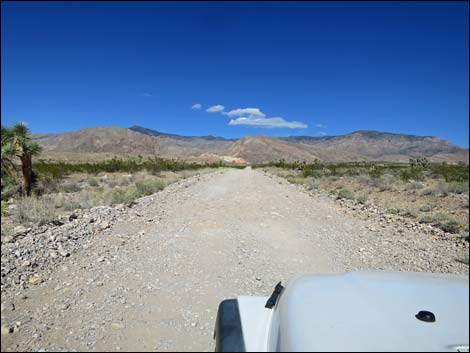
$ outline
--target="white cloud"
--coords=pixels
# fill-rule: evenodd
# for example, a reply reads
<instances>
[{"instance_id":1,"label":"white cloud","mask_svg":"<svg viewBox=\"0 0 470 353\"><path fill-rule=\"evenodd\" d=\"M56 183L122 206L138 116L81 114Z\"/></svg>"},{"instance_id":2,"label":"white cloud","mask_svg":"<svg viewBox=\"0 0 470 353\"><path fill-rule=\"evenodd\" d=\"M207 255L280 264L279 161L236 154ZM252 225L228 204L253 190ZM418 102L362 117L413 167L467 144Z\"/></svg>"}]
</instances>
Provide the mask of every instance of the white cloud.
<instances>
[{"instance_id":1,"label":"white cloud","mask_svg":"<svg viewBox=\"0 0 470 353\"><path fill-rule=\"evenodd\" d=\"M302 122L292 121L287 121L281 117L265 118L242 117L230 120L229 125L245 125L258 127L269 128L292 128L290 129L299 128L307 128L308 126Z\"/></svg>"},{"instance_id":2,"label":"white cloud","mask_svg":"<svg viewBox=\"0 0 470 353\"><path fill-rule=\"evenodd\" d=\"M240 108L242 109L237 109L224 113L222 113L231 117L238 116L242 116L247 115L254 118L263 118L267 115L261 112L259 108Z\"/></svg>"},{"instance_id":3,"label":"white cloud","mask_svg":"<svg viewBox=\"0 0 470 353\"><path fill-rule=\"evenodd\" d=\"M205 111L213 113L214 112L219 112L230 117L238 117L229 121L229 125L244 125L265 128L289 128L293 129L298 128L308 128L307 124L297 121L288 121L281 117L268 117L258 108L240 108L224 112L225 107L221 105L216 105L209 108Z\"/></svg>"},{"instance_id":4,"label":"white cloud","mask_svg":"<svg viewBox=\"0 0 470 353\"><path fill-rule=\"evenodd\" d=\"M223 111L225 107L222 105L215 105L210 107L205 111L212 113L215 112L221 112Z\"/></svg>"},{"instance_id":5,"label":"white cloud","mask_svg":"<svg viewBox=\"0 0 470 353\"><path fill-rule=\"evenodd\" d=\"M142 93L141 96L146 97L151 97L154 96L150 93Z\"/></svg>"},{"instance_id":6,"label":"white cloud","mask_svg":"<svg viewBox=\"0 0 470 353\"><path fill-rule=\"evenodd\" d=\"M197 103L193 105L192 104L191 109L196 110L200 110L202 107L202 105L198 103Z\"/></svg>"},{"instance_id":7,"label":"white cloud","mask_svg":"<svg viewBox=\"0 0 470 353\"><path fill-rule=\"evenodd\" d=\"M266 128L305 128L309 126L301 122L295 121L287 121L281 117L268 117L258 108L240 108L226 112L221 113L231 117L238 117L240 118L230 120L229 125L243 125Z\"/></svg>"},{"instance_id":8,"label":"white cloud","mask_svg":"<svg viewBox=\"0 0 470 353\"><path fill-rule=\"evenodd\" d=\"M326 128L327 126L323 124L319 123L315 125L317 128Z\"/></svg>"},{"instance_id":9,"label":"white cloud","mask_svg":"<svg viewBox=\"0 0 470 353\"><path fill-rule=\"evenodd\" d=\"M318 135L323 136L327 135L327 133L325 132L318 132Z\"/></svg>"}]
</instances>

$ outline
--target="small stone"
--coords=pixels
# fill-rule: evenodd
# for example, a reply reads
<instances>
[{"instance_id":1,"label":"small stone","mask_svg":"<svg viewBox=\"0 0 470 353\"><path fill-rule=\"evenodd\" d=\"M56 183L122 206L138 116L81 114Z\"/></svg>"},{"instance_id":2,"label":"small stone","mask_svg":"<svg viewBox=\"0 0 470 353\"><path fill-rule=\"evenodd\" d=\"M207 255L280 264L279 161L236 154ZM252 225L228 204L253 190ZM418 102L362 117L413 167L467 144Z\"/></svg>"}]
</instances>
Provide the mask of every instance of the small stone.
<instances>
[{"instance_id":1,"label":"small stone","mask_svg":"<svg viewBox=\"0 0 470 353\"><path fill-rule=\"evenodd\" d=\"M6 325L2 325L1 328L1 335L7 335L13 333L14 329L12 326Z\"/></svg>"},{"instance_id":2,"label":"small stone","mask_svg":"<svg viewBox=\"0 0 470 353\"><path fill-rule=\"evenodd\" d=\"M13 233L16 235L18 235L23 234L27 232L27 228L21 225L18 226L17 226L13 229Z\"/></svg>"},{"instance_id":3,"label":"small stone","mask_svg":"<svg viewBox=\"0 0 470 353\"><path fill-rule=\"evenodd\" d=\"M27 267L31 265L31 262L27 260L25 261L20 265L23 267Z\"/></svg>"},{"instance_id":4,"label":"small stone","mask_svg":"<svg viewBox=\"0 0 470 353\"><path fill-rule=\"evenodd\" d=\"M124 324L118 323L112 323L111 326L112 329L117 330L123 329L125 326Z\"/></svg>"},{"instance_id":5,"label":"small stone","mask_svg":"<svg viewBox=\"0 0 470 353\"><path fill-rule=\"evenodd\" d=\"M14 239L13 237L8 235L9 236L3 236L1 237L2 243L9 243L13 241Z\"/></svg>"},{"instance_id":6,"label":"small stone","mask_svg":"<svg viewBox=\"0 0 470 353\"><path fill-rule=\"evenodd\" d=\"M43 280L39 275L35 274L29 278L28 282L33 285L35 285L39 284L43 282Z\"/></svg>"},{"instance_id":7,"label":"small stone","mask_svg":"<svg viewBox=\"0 0 470 353\"><path fill-rule=\"evenodd\" d=\"M15 309L15 305L13 303L9 302L5 302L1 304L1 310L2 312L6 310L9 310L14 311Z\"/></svg>"},{"instance_id":8,"label":"small stone","mask_svg":"<svg viewBox=\"0 0 470 353\"><path fill-rule=\"evenodd\" d=\"M105 258L103 257L99 257L97 260L97 262L104 262Z\"/></svg>"}]
</instances>

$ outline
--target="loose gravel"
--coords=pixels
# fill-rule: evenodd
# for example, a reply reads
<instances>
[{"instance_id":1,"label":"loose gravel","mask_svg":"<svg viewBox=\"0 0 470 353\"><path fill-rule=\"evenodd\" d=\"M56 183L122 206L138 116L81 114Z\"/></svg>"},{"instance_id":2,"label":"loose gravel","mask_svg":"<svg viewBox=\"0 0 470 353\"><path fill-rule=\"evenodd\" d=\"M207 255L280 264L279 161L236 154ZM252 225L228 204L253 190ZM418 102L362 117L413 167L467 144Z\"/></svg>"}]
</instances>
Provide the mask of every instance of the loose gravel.
<instances>
[{"instance_id":1,"label":"loose gravel","mask_svg":"<svg viewBox=\"0 0 470 353\"><path fill-rule=\"evenodd\" d=\"M298 273L317 272L338 272L358 270L415 271L468 274L468 266L460 260L468 256L468 240L449 239L436 231L411 224L370 207L336 200L289 183L285 179L247 168L243 170L223 170L182 180L153 195L137 200L136 204L94 208L88 211L76 211L49 224L31 229L18 227L13 235L2 238L1 276L2 304L1 350L7 351L214 351L212 336L217 308L221 300L242 295L269 295L277 281L286 282Z\"/></svg>"}]
</instances>

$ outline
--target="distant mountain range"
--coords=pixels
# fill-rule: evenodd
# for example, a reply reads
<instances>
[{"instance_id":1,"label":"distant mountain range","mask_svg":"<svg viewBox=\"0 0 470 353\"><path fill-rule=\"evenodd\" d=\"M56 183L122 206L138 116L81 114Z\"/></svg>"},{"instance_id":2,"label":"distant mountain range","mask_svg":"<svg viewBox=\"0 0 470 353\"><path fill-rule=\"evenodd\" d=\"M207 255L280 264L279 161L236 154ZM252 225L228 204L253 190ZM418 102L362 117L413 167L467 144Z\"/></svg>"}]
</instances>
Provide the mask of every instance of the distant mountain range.
<instances>
[{"instance_id":1,"label":"distant mountain range","mask_svg":"<svg viewBox=\"0 0 470 353\"><path fill-rule=\"evenodd\" d=\"M138 126L128 128L104 127L89 128L61 134L34 134L32 138L44 148L43 158L79 160L94 160L118 156L143 155L155 155L167 158L178 158L197 161L212 161L223 160L236 163L260 163L285 159L286 161L303 160L310 162L316 159L327 161L407 161L413 157L425 157L434 162L455 162L462 161L469 163L469 150L458 147L445 140L430 136L420 136L372 131L358 131L343 135L315 137L309 136L294 136L277 138L266 136L244 137L240 139L229 139L213 136L185 136L165 133Z\"/></svg>"}]
</instances>

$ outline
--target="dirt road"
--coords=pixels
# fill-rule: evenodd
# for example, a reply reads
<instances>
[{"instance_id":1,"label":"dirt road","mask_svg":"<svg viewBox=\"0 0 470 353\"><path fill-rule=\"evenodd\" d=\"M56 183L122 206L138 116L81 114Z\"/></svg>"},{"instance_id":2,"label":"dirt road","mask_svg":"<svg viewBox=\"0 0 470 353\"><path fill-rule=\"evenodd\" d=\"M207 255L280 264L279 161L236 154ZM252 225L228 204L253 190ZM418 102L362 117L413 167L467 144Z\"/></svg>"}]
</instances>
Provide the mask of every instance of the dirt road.
<instances>
[{"instance_id":1,"label":"dirt road","mask_svg":"<svg viewBox=\"0 0 470 353\"><path fill-rule=\"evenodd\" d=\"M331 200L311 197L280 178L265 175L261 172L247 168L243 170L226 170L193 178L174 185L140 202L108 230L97 236L87 248L70 256L46 282L30 288L16 297L13 310L2 310L2 325L20 323L14 333L2 334L2 351L22 350L43 351L57 350L144 351L214 351L212 336L217 307L221 300L239 295L269 295L277 281L287 282L293 275L303 272L333 272L357 269L392 270L429 270L431 263L446 272L468 272L468 266L441 259L439 243L419 238L405 245L406 234L396 234L386 229L379 234L369 229L367 222L342 214Z\"/></svg>"}]
</instances>

